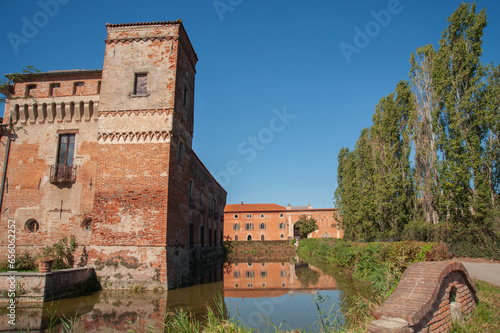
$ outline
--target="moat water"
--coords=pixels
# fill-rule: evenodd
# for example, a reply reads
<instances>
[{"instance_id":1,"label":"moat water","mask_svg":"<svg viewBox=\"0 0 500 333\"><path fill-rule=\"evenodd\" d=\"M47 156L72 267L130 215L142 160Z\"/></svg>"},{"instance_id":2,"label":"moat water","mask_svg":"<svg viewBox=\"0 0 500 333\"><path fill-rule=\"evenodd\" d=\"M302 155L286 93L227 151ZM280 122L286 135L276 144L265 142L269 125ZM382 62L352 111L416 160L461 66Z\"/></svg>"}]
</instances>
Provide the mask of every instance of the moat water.
<instances>
[{"instance_id":1,"label":"moat water","mask_svg":"<svg viewBox=\"0 0 500 333\"><path fill-rule=\"evenodd\" d=\"M62 330L58 317L66 318L77 322L77 331L92 332L162 332L164 322L176 311L182 309L190 312L202 323L206 321L207 312L209 308L218 316L231 319L258 332L275 332L275 327L285 330L300 329L310 332L315 332L320 330L318 325L342 326L344 322L341 306L345 300L346 292L340 289L336 280L332 275L326 274L319 268L295 258L285 262L253 262L251 257L245 262L226 263L221 267L215 267L197 279L200 284L159 293L103 290L90 295L57 301L36 306L21 305L17 310L17 322L21 331L40 332L49 332L49 327L57 327L56 331ZM0 331L19 331L10 327L0 327Z\"/></svg>"}]
</instances>

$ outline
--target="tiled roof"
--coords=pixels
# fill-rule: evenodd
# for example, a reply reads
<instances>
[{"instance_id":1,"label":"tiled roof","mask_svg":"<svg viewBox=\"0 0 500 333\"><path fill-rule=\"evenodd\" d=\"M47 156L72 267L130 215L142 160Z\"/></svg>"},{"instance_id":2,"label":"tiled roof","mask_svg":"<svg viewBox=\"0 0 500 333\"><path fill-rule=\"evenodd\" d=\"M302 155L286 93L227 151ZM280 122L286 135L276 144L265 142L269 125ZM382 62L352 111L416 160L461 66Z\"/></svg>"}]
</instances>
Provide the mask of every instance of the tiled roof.
<instances>
[{"instance_id":1,"label":"tiled roof","mask_svg":"<svg viewBox=\"0 0 500 333\"><path fill-rule=\"evenodd\" d=\"M224 212L254 212L275 211L286 211L285 207L275 204L230 204L225 206Z\"/></svg>"},{"instance_id":2,"label":"tiled roof","mask_svg":"<svg viewBox=\"0 0 500 333\"><path fill-rule=\"evenodd\" d=\"M181 21L183 20L179 19L175 21L162 21L152 22L132 23L128 23L114 24L106 23L106 27L114 27L129 26L148 25L155 25L174 24L178 24L183 22Z\"/></svg>"}]
</instances>

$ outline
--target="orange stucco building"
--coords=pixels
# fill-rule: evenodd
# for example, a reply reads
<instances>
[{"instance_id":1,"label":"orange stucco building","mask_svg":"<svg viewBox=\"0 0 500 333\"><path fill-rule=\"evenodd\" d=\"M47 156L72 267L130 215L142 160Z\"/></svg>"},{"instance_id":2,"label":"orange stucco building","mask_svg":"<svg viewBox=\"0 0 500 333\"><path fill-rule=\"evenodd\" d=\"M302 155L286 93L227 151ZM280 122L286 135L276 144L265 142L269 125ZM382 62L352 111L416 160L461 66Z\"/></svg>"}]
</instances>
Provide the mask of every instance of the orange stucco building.
<instances>
[{"instance_id":1,"label":"orange stucco building","mask_svg":"<svg viewBox=\"0 0 500 333\"><path fill-rule=\"evenodd\" d=\"M224 234L226 239L238 241L247 240L263 241L270 240L287 240L295 237L299 237L297 228L295 228L295 224L303 214L308 218L313 218L317 221L318 229L308 235L308 238L343 238L343 233L336 218L337 209L333 208L326 208L314 209L311 205L305 206L289 206L285 207L277 204L246 204L243 203L226 205L224 211Z\"/></svg>"}]
</instances>

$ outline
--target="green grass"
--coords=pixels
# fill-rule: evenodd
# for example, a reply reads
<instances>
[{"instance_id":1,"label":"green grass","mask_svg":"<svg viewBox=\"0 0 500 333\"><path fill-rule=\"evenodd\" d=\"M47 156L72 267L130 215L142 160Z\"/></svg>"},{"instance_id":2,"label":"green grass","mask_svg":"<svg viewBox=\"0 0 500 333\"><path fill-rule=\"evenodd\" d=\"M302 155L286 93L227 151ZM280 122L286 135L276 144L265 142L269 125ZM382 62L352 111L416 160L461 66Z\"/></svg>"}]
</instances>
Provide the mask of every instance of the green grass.
<instances>
[{"instance_id":1,"label":"green grass","mask_svg":"<svg viewBox=\"0 0 500 333\"><path fill-rule=\"evenodd\" d=\"M475 311L465 319L465 323L461 325L456 322L453 326L451 332L459 333L466 332L500 332L500 288L492 285L486 282L475 280L474 282L478 288L478 293L477 295L479 300L478 305Z\"/></svg>"}]
</instances>

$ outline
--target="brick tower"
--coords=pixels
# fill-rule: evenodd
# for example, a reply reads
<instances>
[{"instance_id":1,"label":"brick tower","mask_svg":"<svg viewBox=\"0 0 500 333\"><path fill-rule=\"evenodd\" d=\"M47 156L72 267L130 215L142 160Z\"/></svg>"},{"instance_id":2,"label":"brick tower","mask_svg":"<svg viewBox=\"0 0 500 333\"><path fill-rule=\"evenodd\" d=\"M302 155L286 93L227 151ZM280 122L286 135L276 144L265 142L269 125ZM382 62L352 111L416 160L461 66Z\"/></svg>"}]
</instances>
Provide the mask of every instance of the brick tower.
<instances>
[{"instance_id":1,"label":"brick tower","mask_svg":"<svg viewBox=\"0 0 500 333\"><path fill-rule=\"evenodd\" d=\"M94 265L104 287L112 289L131 288L139 285L146 289L175 287L189 279L190 263L208 252L217 253L222 251L223 218L221 213L225 205L226 193L204 166L192 150L194 107L194 82L197 57L180 20L176 21L124 24L107 24L108 35L102 71L68 71L28 75L12 87L13 93L6 106L6 115L12 112L14 121L33 122L42 136L28 137L35 130L27 126L28 136L18 133L19 137L13 144L9 165L9 182L16 184L24 182L10 165L18 168L19 160L36 165L36 176L28 186L19 185L14 192L6 196L7 215L2 214L2 220L14 218L24 225L19 240L26 249L49 244L66 235L76 235L82 264ZM19 104L15 94L25 94L37 82L33 91L34 100ZM39 190L33 193L32 202L20 199L39 180ZM65 170L75 176L50 179L50 166L60 175ZM36 231L30 230L24 223L31 219L40 224ZM89 95L74 93L92 85L93 89ZM51 87L62 87L59 96L50 92ZM48 143L58 149L40 149ZM35 217L27 207L36 207ZM42 87L49 87L48 96Z\"/></svg>"}]
</instances>

